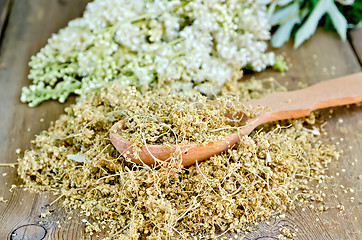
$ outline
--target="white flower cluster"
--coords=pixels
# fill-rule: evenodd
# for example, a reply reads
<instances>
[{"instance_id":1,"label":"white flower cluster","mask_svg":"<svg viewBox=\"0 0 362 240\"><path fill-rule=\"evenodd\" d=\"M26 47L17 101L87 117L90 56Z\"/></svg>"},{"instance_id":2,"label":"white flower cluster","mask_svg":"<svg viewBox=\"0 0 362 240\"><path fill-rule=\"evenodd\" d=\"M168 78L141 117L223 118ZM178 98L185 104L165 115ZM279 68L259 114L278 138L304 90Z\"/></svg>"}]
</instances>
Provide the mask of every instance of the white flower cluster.
<instances>
[{"instance_id":1,"label":"white flower cluster","mask_svg":"<svg viewBox=\"0 0 362 240\"><path fill-rule=\"evenodd\" d=\"M245 67L258 72L275 63L274 53L265 53L267 46L266 42L270 37L270 28L266 14L266 6L259 4L257 0L195 0L191 1L179 0L96 0L88 4L83 16L70 22L68 26L52 36L45 47L35 56L33 56L29 64L31 68L29 78L33 80L33 85L28 88L24 86L21 100L33 106L47 99L58 99L63 103L70 93L85 94L101 87L109 81L119 80L126 85L135 85L141 91L166 84L178 91L182 91L188 94L197 91L207 95L218 93L224 82Z\"/></svg>"}]
</instances>

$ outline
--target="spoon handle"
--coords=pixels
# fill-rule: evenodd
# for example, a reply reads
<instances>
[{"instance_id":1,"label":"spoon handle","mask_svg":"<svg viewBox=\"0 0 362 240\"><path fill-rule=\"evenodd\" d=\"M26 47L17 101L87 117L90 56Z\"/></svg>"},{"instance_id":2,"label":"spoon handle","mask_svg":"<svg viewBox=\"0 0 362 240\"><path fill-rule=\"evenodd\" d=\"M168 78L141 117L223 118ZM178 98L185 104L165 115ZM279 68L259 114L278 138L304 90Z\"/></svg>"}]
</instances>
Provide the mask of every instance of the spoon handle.
<instances>
[{"instance_id":1,"label":"spoon handle","mask_svg":"<svg viewBox=\"0 0 362 240\"><path fill-rule=\"evenodd\" d=\"M306 88L294 91L284 92L276 92L268 95L262 98L250 101L245 104L247 106L255 107L259 105L268 107L268 109L262 112L255 123L259 125L263 123L279 120L308 116L311 111L318 109L362 102L362 71L360 73L349 75L319 83Z\"/></svg>"}]
</instances>

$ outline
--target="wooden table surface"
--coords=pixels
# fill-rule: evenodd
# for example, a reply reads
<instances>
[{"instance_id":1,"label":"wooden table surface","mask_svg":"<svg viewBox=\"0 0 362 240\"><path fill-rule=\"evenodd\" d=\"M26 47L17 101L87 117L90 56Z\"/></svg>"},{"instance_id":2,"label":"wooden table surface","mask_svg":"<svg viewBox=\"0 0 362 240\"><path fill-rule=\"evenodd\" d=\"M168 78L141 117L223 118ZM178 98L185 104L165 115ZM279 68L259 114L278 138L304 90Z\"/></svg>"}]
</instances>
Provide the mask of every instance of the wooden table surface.
<instances>
[{"instance_id":1,"label":"wooden table surface","mask_svg":"<svg viewBox=\"0 0 362 240\"><path fill-rule=\"evenodd\" d=\"M50 122L56 120L63 111L64 107L74 102L74 97L62 105L55 102L47 102L35 108L30 108L19 101L22 86L28 85L27 75L29 71L28 63L30 56L38 52L46 43L51 34L66 26L68 21L81 15L88 1L84 0L0 0L0 52L0 163L16 163L18 156L15 149L26 150L35 135L48 128ZM343 205L345 209L341 211L335 207L324 212L320 212L303 207L288 211L285 218L271 221L270 225L260 224L259 231L239 237L239 239L276 239L282 226L298 228L296 239L362 239L362 198L361 190L362 180L358 178L362 173L362 108L354 106L348 108L335 108L331 118L325 127L329 135L329 141L334 143L343 153L338 161L332 163L328 172L336 178L327 195L327 203L332 206ZM97 239L96 235L91 237L84 233L84 225L78 217L66 222L67 217L58 205L52 205L53 213L50 218L40 219L40 215L46 206L56 198L47 193L35 194L18 188L10 189L13 184L18 185L22 183L16 173L16 168L0 167L0 239ZM318 29L316 35L295 51L290 42L275 52L286 55L291 69L283 75L270 70L254 75L258 78L274 76L282 84L293 90L298 87L297 81L309 84L361 71L362 51L362 28L350 31L348 41L342 42L336 34ZM353 193L343 191L352 187L357 190ZM325 109L324 114L330 112ZM61 222L61 228L57 227Z\"/></svg>"}]
</instances>

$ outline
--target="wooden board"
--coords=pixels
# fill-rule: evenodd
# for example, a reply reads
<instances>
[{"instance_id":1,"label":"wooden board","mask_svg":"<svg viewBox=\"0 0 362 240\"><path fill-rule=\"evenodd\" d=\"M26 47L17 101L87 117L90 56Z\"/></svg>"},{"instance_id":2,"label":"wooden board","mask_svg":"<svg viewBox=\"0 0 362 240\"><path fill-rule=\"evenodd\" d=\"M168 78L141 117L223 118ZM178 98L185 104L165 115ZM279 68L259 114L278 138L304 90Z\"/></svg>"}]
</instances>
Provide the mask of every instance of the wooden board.
<instances>
[{"instance_id":1,"label":"wooden board","mask_svg":"<svg viewBox=\"0 0 362 240\"><path fill-rule=\"evenodd\" d=\"M12 0L0 0L0 44L3 37L3 31L6 27L7 22L10 11L12 4Z\"/></svg>"},{"instance_id":2,"label":"wooden board","mask_svg":"<svg viewBox=\"0 0 362 240\"><path fill-rule=\"evenodd\" d=\"M359 28L351 30L349 34L350 41L353 48L359 60L360 64L362 64L362 27L359 27Z\"/></svg>"},{"instance_id":3,"label":"wooden board","mask_svg":"<svg viewBox=\"0 0 362 240\"><path fill-rule=\"evenodd\" d=\"M29 108L20 102L21 87L28 84L27 75L29 71L28 64L30 56L38 52L46 43L51 34L66 26L68 21L81 15L88 0L63 0L59 1L37 0L26 1L20 0L14 0L8 26L5 32L0 63L0 77L1 81L0 106L1 117L0 122L0 140L1 162L16 162L17 157L16 148L24 149L29 148L30 139L43 130L48 128L50 121L56 120L63 111L64 105L53 102L43 104L37 108ZM5 168L0 168L0 196L9 201L0 204L0 239L33 239L41 239L42 230L29 224L38 224L40 215L45 205L51 203L54 198L44 194L39 195L15 189L12 194L9 190L12 184L22 184L16 174L15 169ZM47 231L46 239L84 239L83 224L75 224L69 223L69 226L62 224L66 231L58 228L56 222L64 219L65 214L59 212L52 222L47 222L43 225ZM11 238L11 234L14 230L17 235ZM41 117L46 121L40 122ZM70 105L68 101L65 105ZM1 175L6 172L6 176Z\"/></svg>"},{"instance_id":4,"label":"wooden board","mask_svg":"<svg viewBox=\"0 0 362 240\"><path fill-rule=\"evenodd\" d=\"M50 35L66 25L69 20L81 15L88 0L33 0L29 1L14 0L9 20L1 47L2 51L0 59L0 114L0 163L15 163L17 158L16 149L26 149L34 135L49 127L50 122L58 118L63 111L65 105L69 105L74 99L63 105L53 102L47 102L35 108L30 108L19 102L21 87L28 84L27 75L29 70L27 66L30 56L36 53L46 42ZM341 203L345 208L344 212L334 208L322 213L303 207L288 211L284 219L271 220L269 225L261 223L258 232L239 237L239 239L277 239L280 227L298 228L296 239L361 239L362 214L361 209L361 181L357 178L362 172L362 164L359 159L362 155L361 137L362 131L362 108L354 106L350 108L336 108L325 128L329 134L329 142L338 143L338 148L344 151L340 159L332 164L328 172L336 177L334 185L330 186L326 203L333 207ZM61 209L58 201L51 206L54 211L51 217L43 219L38 218L44 208L57 198L48 193L34 194L16 187L11 193L9 190L12 184L20 185L21 181L16 174L16 170L8 167L0 167L0 194L7 202L0 202L0 239L60 239L99 239L95 236L91 237L84 233L84 224L75 215L71 221ZM290 70L284 74L277 73L271 70L251 75L260 78L273 76L282 84L287 85L289 89L299 88L298 82L310 84L362 70L351 42L341 42L336 33L327 33L319 29L317 34L295 51L290 42L275 52L285 55L290 65ZM359 189L356 193L343 193L351 187ZM329 114L328 109L323 114ZM353 203L350 197L354 197Z\"/></svg>"},{"instance_id":5,"label":"wooden board","mask_svg":"<svg viewBox=\"0 0 362 240\"><path fill-rule=\"evenodd\" d=\"M362 164L359 158L362 154L362 107L355 107L349 108L333 108L333 113L325 128L329 136L327 142L337 144L338 149L344 152L338 161L331 164L328 173L335 177L335 181L328 191L326 201L327 205L336 206L340 204L344 206L345 212L334 208L322 213L303 207L298 207L294 210L288 212L285 219L273 221L271 225L261 224L259 232L247 235L247 239L258 239L277 238L281 226L285 226L291 229L295 227L299 229L296 239L362 239L362 209L360 204L362 185L362 180L357 179L362 172ZM342 42L336 33L328 32L318 29L316 34L299 48L294 51L292 41L274 52L285 56L290 67L288 72L281 74L269 70L256 74L252 74L252 77L261 78L274 77L283 85L287 85L290 90L298 88L301 83L310 85L325 80L361 71L361 66L350 42ZM346 195L343 191L352 187L356 188L358 193ZM328 116L330 109L322 110L323 115ZM351 197L355 198L351 202Z\"/></svg>"}]
</instances>

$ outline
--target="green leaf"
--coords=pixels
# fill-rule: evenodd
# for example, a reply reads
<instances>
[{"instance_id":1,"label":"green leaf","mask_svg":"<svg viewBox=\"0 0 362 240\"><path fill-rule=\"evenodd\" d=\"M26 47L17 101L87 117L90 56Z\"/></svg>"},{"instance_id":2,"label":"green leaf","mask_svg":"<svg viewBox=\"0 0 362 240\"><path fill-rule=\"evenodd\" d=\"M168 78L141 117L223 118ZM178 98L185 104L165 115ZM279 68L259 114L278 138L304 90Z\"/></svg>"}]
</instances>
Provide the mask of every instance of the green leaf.
<instances>
[{"instance_id":1,"label":"green leaf","mask_svg":"<svg viewBox=\"0 0 362 240\"><path fill-rule=\"evenodd\" d=\"M328 9L327 11L332 21L332 22L338 33L344 42L346 39L347 25L347 21L343 15L341 13L336 6L332 0L331 5Z\"/></svg>"},{"instance_id":2,"label":"green leaf","mask_svg":"<svg viewBox=\"0 0 362 240\"><path fill-rule=\"evenodd\" d=\"M292 30L295 25L295 24L300 23L300 21L299 16L297 16L287 22L280 25L277 30L273 35L271 41L272 47L277 48L281 47L282 45L290 39L290 37Z\"/></svg>"},{"instance_id":3,"label":"green leaf","mask_svg":"<svg viewBox=\"0 0 362 240\"><path fill-rule=\"evenodd\" d=\"M269 22L272 26L282 24L294 18L294 17L299 15L299 3L300 2L296 1L294 3L283 8L278 10L270 17Z\"/></svg>"},{"instance_id":4,"label":"green leaf","mask_svg":"<svg viewBox=\"0 0 362 240\"><path fill-rule=\"evenodd\" d=\"M300 23L299 10L299 4L300 3L296 2L295 3L289 6L282 9L288 9L290 19L289 19L285 22L281 24L280 25L277 30L273 35L271 41L272 47L277 48L282 46L285 42L289 40L292 30L295 25L295 24Z\"/></svg>"},{"instance_id":5,"label":"green leaf","mask_svg":"<svg viewBox=\"0 0 362 240\"><path fill-rule=\"evenodd\" d=\"M300 20L303 21L305 19L309 12L309 9L304 9L300 14Z\"/></svg>"},{"instance_id":6,"label":"green leaf","mask_svg":"<svg viewBox=\"0 0 362 240\"><path fill-rule=\"evenodd\" d=\"M297 32L295 38L294 48L298 48L302 43L313 35L317 27L320 20L327 10L328 4L331 0L320 0L315 7L310 15L302 26Z\"/></svg>"},{"instance_id":7,"label":"green leaf","mask_svg":"<svg viewBox=\"0 0 362 240\"><path fill-rule=\"evenodd\" d=\"M275 2L271 2L273 3L269 4L267 11L267 18L270 20L271 17L275 11L276 7L277 7L277 3Z\"/></svg>"},{"instance_id":8,"label":"green leaf","mask_svg":"<svg viewBox=\"0 0 362 240\"><path fill-rule=\"evenodd\" d=\"M344 41L346 38L347 25L347 21L339 11L335 5L333 0L320 0L315 7L310 15L302 26L297 32L295 38L294 48L298 48L303 42L311 37L314 33L317 27L319 22L323 16L327 13L331 17L333 24L337 30L337 31Z\"/></svg>"},{"instance_id":9,"label":"green leaf","mask_svg":"<svg viewBox=\"0 0 362 240\"><path fill-rule=\"evenodd\" d=\"M272 0L257 0L256 3L259 4L266 5L267 4L271 4L272 2Z\"/></svg>"},{"instance_id":10,"label":"green leaf","mask_svg":"<svg viewBox=\"0 0 362 240\"><path fill-rule=\"evenodd\" d=\"M276 1L276 2L278 6L283 6L288 4L294 1L292 0L280 0ZM298 2L300 1L295 1Z\"/></svg>"}]
</instances>

